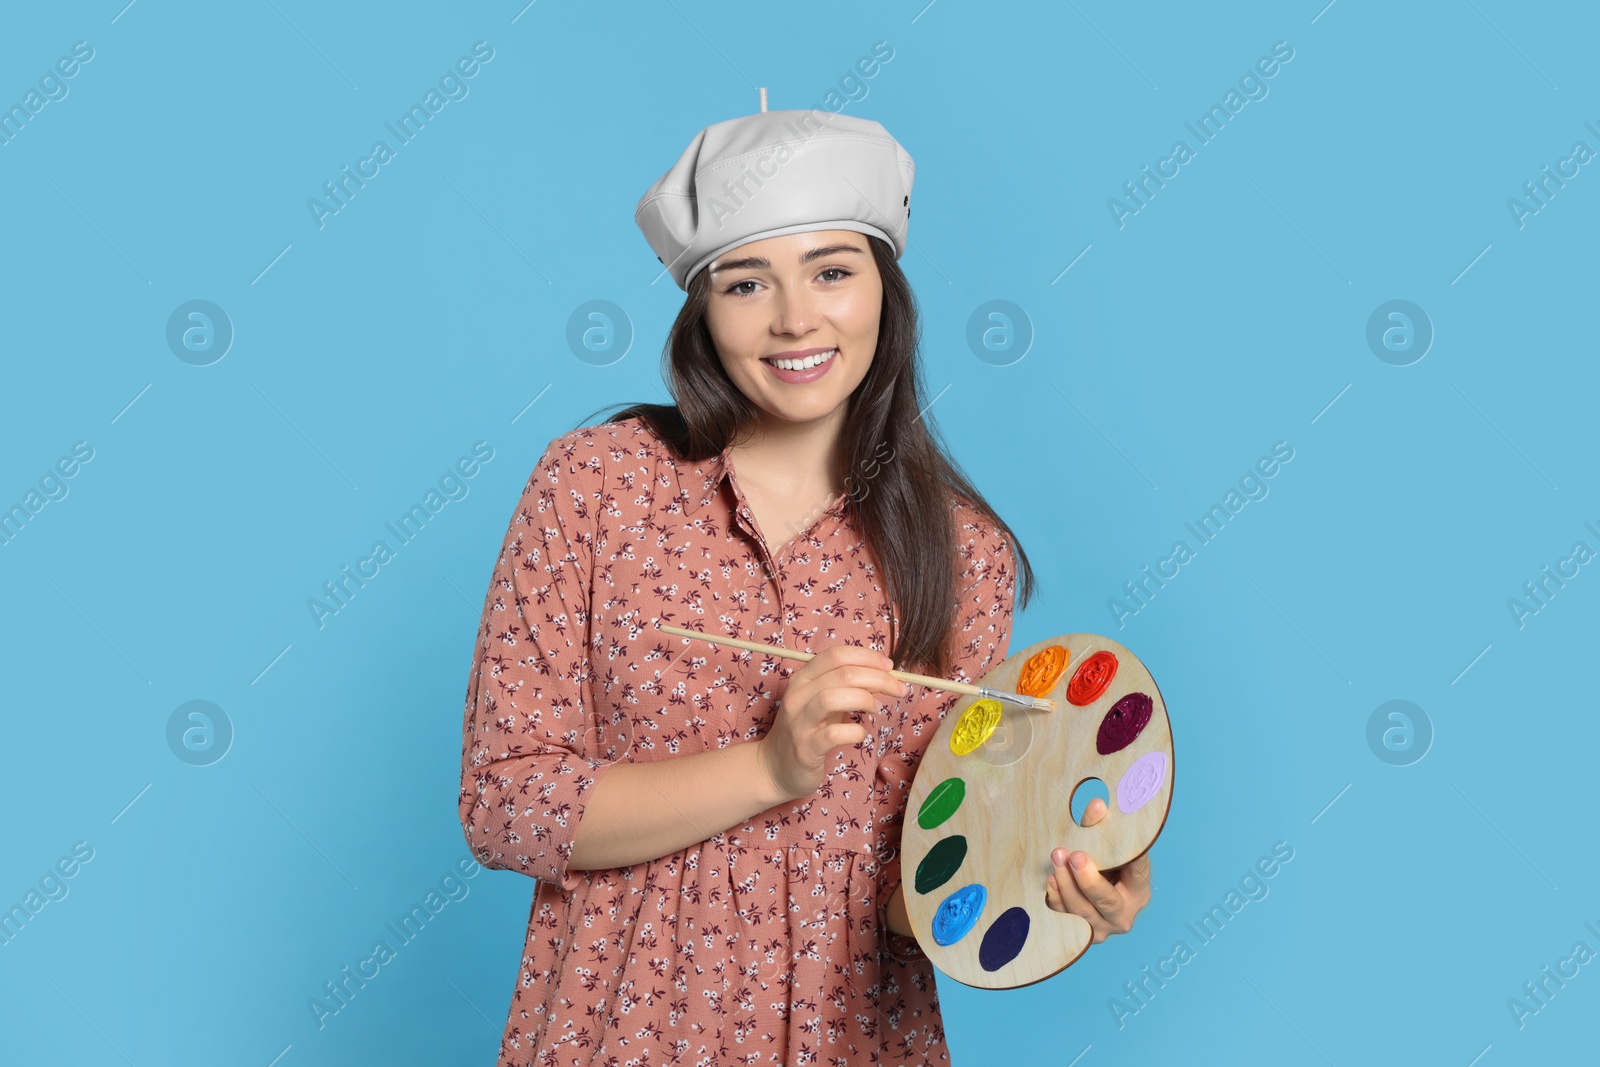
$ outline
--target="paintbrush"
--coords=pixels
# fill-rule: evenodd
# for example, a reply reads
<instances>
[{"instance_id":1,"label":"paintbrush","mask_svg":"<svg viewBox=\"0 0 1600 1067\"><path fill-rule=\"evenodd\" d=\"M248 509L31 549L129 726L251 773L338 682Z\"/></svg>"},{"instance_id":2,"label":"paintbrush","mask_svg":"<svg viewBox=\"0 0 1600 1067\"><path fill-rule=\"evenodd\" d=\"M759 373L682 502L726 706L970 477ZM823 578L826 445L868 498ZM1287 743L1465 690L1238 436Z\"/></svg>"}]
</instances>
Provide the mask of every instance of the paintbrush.
<instances>
[{"instance_id":1,"label":"paintbrush","mask_svg":"<svg viewBox=\"0 0 1600 1067\"><path fill-rule=\"evenodd\" d=\"M963 682L892 669L891 674L899 680L941 690L1003 701L1038 710L1053 711L1057 705L1049 698L1028 696ZM662 623L656 623L659 631L799 661L810 661L816 654L737 638L715 635Z\"/></svg>"}]
</instances>

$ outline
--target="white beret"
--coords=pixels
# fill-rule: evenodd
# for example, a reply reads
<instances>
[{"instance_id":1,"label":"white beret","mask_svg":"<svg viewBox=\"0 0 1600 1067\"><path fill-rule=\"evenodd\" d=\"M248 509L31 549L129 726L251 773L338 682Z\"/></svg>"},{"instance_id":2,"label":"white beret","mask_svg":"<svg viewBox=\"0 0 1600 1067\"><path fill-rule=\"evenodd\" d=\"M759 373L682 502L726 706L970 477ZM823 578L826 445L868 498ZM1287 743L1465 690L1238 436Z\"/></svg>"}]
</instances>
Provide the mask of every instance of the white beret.
<instances>
[{"instance_id":1,"label":"white beret","mask_svg":"<svg viewBox=\"0 0 1600 1067\"><path fill-rule=\"evenodd\" d=\"M876 236L891 244L897 260L904 251L914 173L914 161L901 145L876 121L816 109L765 111L709 125L694 137L675 165L650 186L638 204L634 219L658 258L685 292L691 279L721 253L756 240L806 231L840 229Z\"/></svg>"}]
</instances>

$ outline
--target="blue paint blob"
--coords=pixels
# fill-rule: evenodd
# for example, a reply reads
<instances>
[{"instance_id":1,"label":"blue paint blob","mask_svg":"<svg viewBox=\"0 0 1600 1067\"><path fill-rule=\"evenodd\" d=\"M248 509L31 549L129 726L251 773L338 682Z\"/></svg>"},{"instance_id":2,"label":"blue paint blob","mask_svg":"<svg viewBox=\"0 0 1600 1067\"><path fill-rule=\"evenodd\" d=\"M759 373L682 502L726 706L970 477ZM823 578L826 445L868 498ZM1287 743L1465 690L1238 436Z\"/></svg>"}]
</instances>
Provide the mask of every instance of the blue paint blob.
<instances>
[{"instance_id":1,"label":"blue paint blob","mask_svg":"<svg viewBox=\"0 0 1600 1067\"><path fill-rule=\"evenodd\" d=\"M976 923L986 903L986 888L980 884L970 884L952 893L941 903L932 920L932 931L936 943L942 946L948 946L958 941L969 932Z\"/></svg>"},{"instance_id":2,"label":"blue paint blob","mask_svg":"<svg viewBox=\"0 0 1600 1067\"><path fill-rule=\"evenodd\" d=\"M1013 907L1002 914L991 926L985 934L980 947L979 962L986 971L994 971L1011 962L1021 952L1029 931L1030 917L1023 907Z\"/></svg>"}]
</instances>

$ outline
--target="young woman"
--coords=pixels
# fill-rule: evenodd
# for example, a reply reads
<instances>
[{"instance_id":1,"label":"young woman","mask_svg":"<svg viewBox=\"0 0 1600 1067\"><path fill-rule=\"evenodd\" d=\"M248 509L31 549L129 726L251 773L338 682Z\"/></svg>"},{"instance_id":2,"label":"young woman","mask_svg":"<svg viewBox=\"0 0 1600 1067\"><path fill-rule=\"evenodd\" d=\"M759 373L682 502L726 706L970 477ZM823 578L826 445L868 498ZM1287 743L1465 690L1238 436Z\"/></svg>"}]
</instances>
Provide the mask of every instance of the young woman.
<instances>
[{"instance_id":1,"label":"young woman","mask_svg":"<svg viewBox=\"0 0 1600 1067\"><path fill-rule=\"evenodd\" d=\"M640 405L551 441L523 493L492 575L465 706L461 816L471 848L484 865L520 871L539 880L498 1064L948 1064L931 965L911 934L900 888L899 841L907 794L926 743L960 696L899 683L892 666L972 681L1006 658L1018 583L1027 604L1033 572L1010 531L945 454L924 418L914 298L881 226L845 218L804 191L742 224L758 238L731 246L722 232L680 276L688 294L666 348L674 405ZM1090 921L1096 942L1128 928L1149 897L1147 858L1103 875L1057 848L1054 875L1040 889L1050 907ZM815 652L805 664L659 633L658 621ZM1105 815L1097 799L1083 821Z\"/></svg>"}]
</instances>

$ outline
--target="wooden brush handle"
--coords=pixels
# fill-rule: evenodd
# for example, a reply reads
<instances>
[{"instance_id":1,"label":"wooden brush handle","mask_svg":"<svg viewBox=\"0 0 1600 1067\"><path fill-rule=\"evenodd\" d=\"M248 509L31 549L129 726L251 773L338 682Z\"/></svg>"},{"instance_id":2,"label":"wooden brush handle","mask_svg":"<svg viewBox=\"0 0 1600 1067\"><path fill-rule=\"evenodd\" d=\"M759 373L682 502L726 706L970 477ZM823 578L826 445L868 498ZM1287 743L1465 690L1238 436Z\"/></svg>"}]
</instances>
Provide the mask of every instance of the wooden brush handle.
<instances>
[{"instance_id":1,"label":"wooden brush handle","mask_svg":"<svg viewBox=\"0 0 1600 1067\"><path fill-rule=\"evenodd\" d=\"M700 631L658 623L657 628L663 632L800 661L810 661L816 654L737 638L710 634ZM894 669L891 674L898 679L936 689L974 696L981 696L981 689L977 685Z\"/></svg>"}]
</instances>

